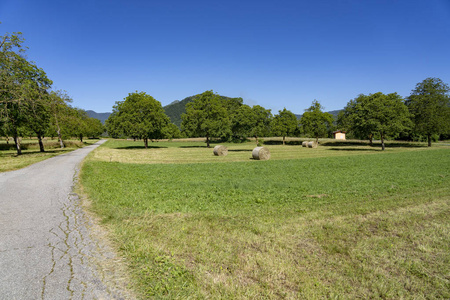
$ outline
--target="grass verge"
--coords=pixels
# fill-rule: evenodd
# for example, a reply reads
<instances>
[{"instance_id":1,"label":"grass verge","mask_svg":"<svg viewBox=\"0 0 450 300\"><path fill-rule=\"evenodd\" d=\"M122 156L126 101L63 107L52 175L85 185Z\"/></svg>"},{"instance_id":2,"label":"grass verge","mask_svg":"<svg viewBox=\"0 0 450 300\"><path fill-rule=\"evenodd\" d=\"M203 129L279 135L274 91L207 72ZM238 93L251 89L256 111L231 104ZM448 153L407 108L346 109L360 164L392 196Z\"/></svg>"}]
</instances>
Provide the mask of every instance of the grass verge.
<instances>
[{"instance_id":1,"label":"grass verge","mask_svg":"<svg viewBox=\"0 0 450 300\"><path fill-rule=\"evenodd\" d=\"M450 298L450 225L448 219L450 211L450 151L448 147L395 149L383 152L359 148L349 151L320 149L314 154L299 147L284 146L285 150L273 148L273 160L261 162L242 158L233 158L228 163L210 161L201 147L181 148L206 158L202 161L188 158L181 163L149 164L128 163L104 160L103 151L122 150L116 160L132 161L141 149L130 149L125 142L108 142L88 156L81 174L81 181L92 202L92 210L101 217L103 224L111 230L113 239L129 263L135 282L135 287L143 298L152 297L173 299L232 298L248 299L307 298ZM163 150L159 155L171 158L170 145L147 150L151 152Z\"/></svg>"},{"instance_id":2,"label":"grass verge","mask_svg":"<svg viewBox=\"0 0 450 300\"><path fill-rule=\"evenodd\" d=\"M94 143L99 140L88 140L82 143L78 141L72 140L65 141L66 148L61 149L56 141L46 141L44 144L45 152L39 152L39 146L36 140L24 140L22 143L22 155L18 156L13 144L0 143L0 172L16 170L49 158L83 147L86 145Z\"/></svg>"}]
</instances>

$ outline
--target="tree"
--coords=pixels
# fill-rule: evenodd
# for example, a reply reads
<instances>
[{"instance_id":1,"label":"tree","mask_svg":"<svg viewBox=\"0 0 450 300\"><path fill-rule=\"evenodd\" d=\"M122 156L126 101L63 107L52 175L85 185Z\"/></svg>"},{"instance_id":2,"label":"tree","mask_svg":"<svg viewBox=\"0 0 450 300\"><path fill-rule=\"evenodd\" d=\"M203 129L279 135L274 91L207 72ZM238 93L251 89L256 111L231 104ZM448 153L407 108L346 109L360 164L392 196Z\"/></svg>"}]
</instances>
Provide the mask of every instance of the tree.
<instances>
[{"instance_id":1,"label":"tree","mask_svg":"<svg viewBox=\"0 0 450 300\"><path fill-rule=\"evenodd\" d=\"M277 136L282 136L283 138L283 145L285 145L285 137L294 135L297 129L298 129L297 124L297 119L295 115L290 111L285 108L282 110L280 110L278 114L274 116L273 120L271 125L273 133Z\"/></svg>"},{"instance_id":2,"label":"tree","mask_svg":"<svg viewBox=\"0 0 450 300\"><path fill-rule=\"evenodd\" d=\"M177 138L181 138L181 132L177 125L176 125L173 123L169 123L163 130L164 136L169 139Z\"/></svg>"},{"instance_id":3,"label":"tree","mask_svg":"<svg viewBox=\"0 0 450 300\"><path fill-rule=\"evenodd\" d=\"M105 128L100 120L95 118L89 117L88 117L86 121L87 125L87 129L86 134L87 137L95 138L100 136L105 132Z\"/></svg>"},{"instance_id":4,"label":"tree","mask_svg":"<svg viewBox=\"0 0 450 300\"><path fill-rule=\"evenodd\" d=\"M20 33L9 35L10 34L0 37L0 123L7 135L12 136L16 146L17 154L21 155L20 139L21 131L31 129L38 135L40 151L44 151L42 140L43 133L48 125L48 117L46 111L46 103L45 103L47 92L52 83L47 77L44 71L32 63L27 61L23 54L22 44L23 40Z\"/></svg>"},{"instance_id":5,"label":"tree","mask_svg":"<svg viewBox=\"0 0 450 300\"><path fill-rule=\"evenodd\" d=\"M131 93L122 101L117 101L113 108L113 112L108 119L107 122L108 131L118 134L122 134L136 138L143 139L144 141L145 148L148 148L148 139L159 139L164 137L165 129L170 122L162 107L160 102L144 92L137 92Z\"/></svg>"},{"instance_id":6,"label":"tree","mask_svg":"<svg viewBox=\"0 0 450 300\"><path fill-rule=\"evenodd\" d=\"M450 87L438 78L427 78L420 83L418 83L406 102L408 108L412 115L412 119L414 123L414 130L420 134L426 135L429 148L431 145L431 138L433 134L444 134L450 132L450 95L449 97Z\"/></svg>"},{"instance_id":7,"label":"tree","mask_svg":"<svg viewBox=\"0 0 450 300\"><path fill-rule=\"evenodd\" d=\"M332 131L333 125L333 116L329 113L323 112L322 110L323 108L317 100L314 100L309 108L305 110L305 112L299 122L304 132L316 138L316 142L318 142L319 137L325 136Z\"/></svg>"},{"instance_id":8,"label":"tree","mask_svg":"<svg viewBox=\"0 0 450 300\"><path fill-rule=\"evenodd\" d=\"M234 112L231 116L231 123L232 123L231 127L232 135L233 139L246 139L251 133L252 128L255 124L255 120L253 112L251 107L247 105L240 105Z\"/></svg>"},{"instance_id":9,"label":"tree","mask_svg":"<svg viewBox=\"0 0 450 300\"><path fill-rule=\"evenodd\" d=\"M183 131L184 131L190 136L205 136L206 138L207 147L210 148L210 137L225 137L231 133L231 122L225 105L220 96L212 92L214 91L206 91L199 95L191 102L186 105L186 113L182 115L182 122L181 126Z\"/></svg>"},{"instance_id":10,"label":"tree","mask_svg":"<svg viewBox=\"0 0 450 300\"><path fill-rule=\"evenodd\" d=\"M371 111L367 110L368 100L367 96L361 93L358 97L349 101L343 111L339 113L338 118L338 126L346 130L351 132L354 136L360 139L368 139L371 146L373 145L373 136L377 133L375 125L372 122L370 115Z\"/></svg>"},{"instance_id":11,"label":"tree","mask_svg":"<svg viewBox=\"0 0 450 300\"><path fill-rule=\"evenodd\" d=\"M68 111L70 110L69 105L73 100L67 95L67 92L60 90L55 91L51 91L49 98L49 104L51 116L50 121L51 126L49 132L53 137L53 133L56 133L61 148L64 148L63 137L62 132L61 125L64 124L63 120L67 119Z\"/></svg>"},{"instance_id":12,"label":"tree","mask_svg":"<svg viewBox=\"0 0 450 300\"><path fill-rule=\"evenodd\" d=\"M384 94L378 91L378 93L366 95L361 94L355 99L350 101L347 105L344 111L345 118L341 116L341 122L344 122L349 130L362 134L366 134L372 137L376 132L380 135L382 150L386 150L384 141L387 136L396 136L400 133L410 128L412 124L410 119L410 115L406 106L401 96L396 93Z\"/></svg>"},{"instance_id":13,"label":"tree","mask_svg":"<svg viewBox=\"0 0 450 300\"><path fill-rule=\"evenodd\" d=\"M27 72L28 72L27 80L22 85L24 95L22 99L26 100L22 103L27 107L26 118L26 122L25 126L31 130L36 134L41 152L45 151L42 139L44 136L46 131L50 125L50 114L49 110L50 106L49 95L48 91L51 87L52 81L48 79L44 71L29 63Z\"/></svg>"},{"instance_id":14,"label":"tree","mask_svg":"<svg viewBox=\"0 0 450 300\"><path fill-rule=\"evenodd\" d=\"M251 136L255 137L256 143L257 144L259 143L258 138L262 136L265 136L269 134L271 128L270 127L273 117L273 116L270 109L265 109L264 107L257 105L256 105L252 107L252 110L253 118L254 122L253 125L250 131Z\"/></svg>"}]
</instances>

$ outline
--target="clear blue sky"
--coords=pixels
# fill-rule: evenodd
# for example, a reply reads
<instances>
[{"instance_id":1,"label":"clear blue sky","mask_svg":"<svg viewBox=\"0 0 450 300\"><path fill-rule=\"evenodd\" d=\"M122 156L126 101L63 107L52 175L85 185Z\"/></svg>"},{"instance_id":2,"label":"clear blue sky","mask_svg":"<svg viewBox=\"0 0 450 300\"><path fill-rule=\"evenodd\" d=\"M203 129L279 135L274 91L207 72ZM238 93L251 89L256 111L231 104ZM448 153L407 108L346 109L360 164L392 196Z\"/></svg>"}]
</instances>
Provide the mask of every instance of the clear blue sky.
<instances>
[{"instance_id":1,"label":"clear blue sky","mask_svg":"<svg viewBox=\"0 0 450 300\"><path fill-rule=\"evenodd\" d=\"M113 104L135 91L145 91L164 105L207 90L231 97L242 97L247 105L259 104L276 112L284 107L299 115L316 99L324 106L326 111L343 108L349 100L361 93L396 92L403 96L408 96L417 83L428 77L438 77L450 84L450 0L280 0L174 1L98 0L86 1L36 0L0 0L0 33L22 31L28 47L27 57L45 70L55 89L65 89L73 99L74 106L99 112L111 111Z\"/></svg>"}]
</instances>

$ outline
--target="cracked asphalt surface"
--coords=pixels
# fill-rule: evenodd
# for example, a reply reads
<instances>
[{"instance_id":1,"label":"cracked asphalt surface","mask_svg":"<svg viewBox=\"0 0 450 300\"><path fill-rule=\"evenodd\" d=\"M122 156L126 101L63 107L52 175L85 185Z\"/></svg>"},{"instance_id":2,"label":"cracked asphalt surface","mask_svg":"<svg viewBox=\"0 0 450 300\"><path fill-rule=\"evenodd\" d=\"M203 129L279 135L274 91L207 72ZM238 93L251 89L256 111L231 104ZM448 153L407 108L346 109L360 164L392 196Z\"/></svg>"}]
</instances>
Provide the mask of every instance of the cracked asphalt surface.
<instances>
[{"instance_id":1,"label":"cracked asphalt surface","mask_svg":"<svg viewBox=\"0 0 450 300\"><path fill-rule=\"evenodd\" d=\"M103 282L105 277L96 265L96 261L104 254L99 252L98 242L89 235L89 221L80 206L78 197L73 191L79 165L83 158L104 141L100 141L93 145L84 147L75 151L54 157L16 171L0 173L0 299L121 299L120 292L115 291Z\"/></svg>"}]
</instances>

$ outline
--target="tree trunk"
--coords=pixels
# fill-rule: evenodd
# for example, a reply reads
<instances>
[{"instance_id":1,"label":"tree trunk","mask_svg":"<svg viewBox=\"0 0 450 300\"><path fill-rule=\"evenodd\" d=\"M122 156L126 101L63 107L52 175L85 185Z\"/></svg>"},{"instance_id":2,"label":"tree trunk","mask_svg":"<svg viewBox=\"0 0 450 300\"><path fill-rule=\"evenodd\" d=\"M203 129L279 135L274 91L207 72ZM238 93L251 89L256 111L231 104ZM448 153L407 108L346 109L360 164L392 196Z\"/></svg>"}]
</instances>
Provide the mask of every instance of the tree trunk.
<instances>
[{"instance_id":1,"label":"tree trunk","mask_svg":"<svg viewBox=\"0 0 450 300\"><path fill-rule=\"evenodd\" d=\"M6 144L9 144L9 137L7 136L5 137L6 141Z\"/></svg>"},{"instance_id":2,"label":"tree trunk","mask_svg":"<svg viewBox=\"0 0 450 300\"><path fill-rule=\"evenodd\" d=\"M83 135L81 133L79 136L81 142L83 142Z\"/></svg>"},{"instance_id":3,"label":"tree trunk","mask_svg":"<svg viewBox=\"0 0 450 300\"><path fill-rule=\"evenodd\" d=\"M283 136L283 147L285 144L285 136Z\"/></svg>"},{"instance_id":4,"label":"tree trunk","mask_svg":"<svg viewBox=\"0 0 450 300\"><path fill-rule=\"evenodd\" d=\"M206 137L207 148L210 148L210 142L209 137L207 134Z\"/></svg>"},{"instance_id":5,"label":"tree trunk","mask_svg":"<svg viewBox=\"0 0 450 300\"><path fill-rule=\"evenodd\" d=\"M43 143L41 134L37 133L37 136L39 144L40 152L45 152L44 146Z\"/></svg>"},{"instance_id":6,"label":"tree trunk","mask_svg":"<svg viewBox=\"0 0 450 300\"><path fill-rule=\"evenodd\" d=\"M64 148L64 144L62 138L61 130L59 126L58 120L56 115L55 113L55 118L57 129L57 134L61 149L62 148Z\"/></svg>"},{"instance_id":7,"label":"tree trunk","mask_svg":"<svg viewBox=\"0 0 450 300\"><path fill-rule=\"evenodd\" d=\"M427 134L428 146L429 147L431 147L431 134Z\"/></svg>"},{"instance_id":8,"label":"tree trunk","mask_svg":"<svg viewBox=\"0 0 450 300\"><path fill-rule=\"evenodd\" d=\"M148 139L146 138L144 138L144 143L146 150L148 147Z\"/></svg>"},{"instance_id":9,"label":"tree trunk","mask_svg":"<svg viewBox=\"0 0 450 300\"><path fill-rule=\"evenodd\" d=\"M381 141L382 151L386 150L385 149L384 137L382 133L381 136Z\"/></svg>"},{"instance_id":10,"label":"tree trunk","mask_svg":"<svg viewBox=\"0 0 450 300\"><path fill-rule=\"evenodd\" d=\"M16 146L17 154L17 155L21 155L22 154L20 146L20 138L17 136L13 136L14 141Z\"/></svg>"},{"instance_id":11,"label":"tree trunk","mask_svg":"<svg viewBox=\"0 0 450 300\"><path fill-rule=\"evenodd\" d=\"M317 135L316 140L316 144L318 144L318 141L319 137Z\"/></svg>"},{"instance_id":12,"label":"tree trunk","mask_svg":"<svg viewBox=\"0 0 450 300\"><path fill-rule=\"evenodd\" d=\"M369 136L369 142L370 146L373 146L373 136L371 133Z\"/></svg>"},{"instance_id":13,"label":"tree trunk","mask_svg":"<svg viewBox=\"0 0 450 300\"><path fill-rule=\"evenodd\" d=\"M256 145L258 145L258 136L256 135L254 136L256 141Z\"/></svg>"}]
</instances>

